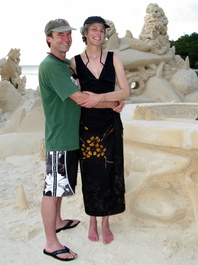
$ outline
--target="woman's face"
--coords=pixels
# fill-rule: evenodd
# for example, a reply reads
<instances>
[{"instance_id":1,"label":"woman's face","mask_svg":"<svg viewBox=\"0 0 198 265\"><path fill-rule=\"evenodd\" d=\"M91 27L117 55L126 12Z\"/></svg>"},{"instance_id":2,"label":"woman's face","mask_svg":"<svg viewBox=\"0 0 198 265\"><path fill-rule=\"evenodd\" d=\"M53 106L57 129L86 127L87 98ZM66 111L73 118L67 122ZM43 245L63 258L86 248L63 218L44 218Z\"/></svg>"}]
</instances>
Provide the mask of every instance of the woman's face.
<instances>
[{"instance_id":1,"label":"woman's face","mask_svg":"<svg viewBox=\"0 0 198 265\"><path fill-rule=\"evenodd\" d=\"M86 31L84 35L87 39L87 44L101 45L101 44L103 41L105 37L105 26L103 24L99 23L94 23L90 25L87 32Z\"/></svg>"}]
</instances>

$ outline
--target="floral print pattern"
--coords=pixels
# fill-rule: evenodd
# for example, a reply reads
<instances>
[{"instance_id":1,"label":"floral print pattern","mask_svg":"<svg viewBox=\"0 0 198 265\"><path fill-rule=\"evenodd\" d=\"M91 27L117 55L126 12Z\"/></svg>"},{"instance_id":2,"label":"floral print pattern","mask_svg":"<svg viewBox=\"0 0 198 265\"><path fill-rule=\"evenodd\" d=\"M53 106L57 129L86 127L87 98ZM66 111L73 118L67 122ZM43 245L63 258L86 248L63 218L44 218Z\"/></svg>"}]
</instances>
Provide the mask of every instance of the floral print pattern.
<instances>
[{"instance_id":1,"label":"floral print pattern","mask_svg":"<svg viewBox=\"0 0 198 265\"><path fill-rule=\"evenodd\" d=\"M82 153L85 158L90 158L92 156L101 157L105 156L105 153L107 149L101 144L101 140L97 135L96 137L92 136L86 141L87 142L82 144L81 149Z\"/></svg>"}]
</instances>

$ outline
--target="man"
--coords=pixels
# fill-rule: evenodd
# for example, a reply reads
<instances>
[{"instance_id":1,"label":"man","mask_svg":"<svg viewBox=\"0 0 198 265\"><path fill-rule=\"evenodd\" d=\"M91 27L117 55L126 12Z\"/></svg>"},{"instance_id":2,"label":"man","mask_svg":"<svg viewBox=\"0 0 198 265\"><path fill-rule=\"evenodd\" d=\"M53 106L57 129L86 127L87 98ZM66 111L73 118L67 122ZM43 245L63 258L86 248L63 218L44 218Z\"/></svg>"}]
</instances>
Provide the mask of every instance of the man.
<instances>
[{"instance_id":1,"label":"man","mask_svg":"<svg viewBox=\"0 0 198 265\"><path fill-rule=\"evenodd\" d=\"M101 96L94 94L90 95L80 92L75 79L76 77L69 65L69 60L65 57L72 43L72 28L66 20L62 19L56 19L48 22L45 28L46 40L51 52L41 63L39 67L39 82L41 95L45 116L45 133L46 155L46 175L41 210L46 236L46 245L43 253L59 260L68 261L77 258L77 254L72 251L60 243L56 234L62 230L76 227L80 221L76 220L63 220L61 217L61 206L62 196L74 195L77 175L77 164L78 166L77 154L79 147L79 132L80 106L77 104L82 104L89 96L91 100L90 108L98 103L98 107L109 107L114 108L119 104L116 102L102 102ZM117 112L123 107L119 105L116 109Z\"/></svg>"},{"instance_id":2,"label":"man","mask_svg":"<svg viewBox=\"0 0 198 265\"><path fill-rule=\"evenodd\" d=\"M79 220L62 220L61 215L61 205L62 197L74 194L77 174L77 151L79 148L79 130L80 106L75 103L87 99L88 95L81 93L76 85L75 78L69 66L69 60L66 59L66 55L72 43L72 36L71 31L74 30L65 19L56 19L48 22L45 28L46 39L47 43L50 48L50 53L41 63L39 69L39 82L43 106L46 120L45 125L46 162L46 175L41 210L46 236L46 245L44 250L44 254L51 256L57 259L66 261L75 259L78 255L61 244L58 239L56 233L66 229L73 228L79 224Z\"/></svg>"}]
</instances>

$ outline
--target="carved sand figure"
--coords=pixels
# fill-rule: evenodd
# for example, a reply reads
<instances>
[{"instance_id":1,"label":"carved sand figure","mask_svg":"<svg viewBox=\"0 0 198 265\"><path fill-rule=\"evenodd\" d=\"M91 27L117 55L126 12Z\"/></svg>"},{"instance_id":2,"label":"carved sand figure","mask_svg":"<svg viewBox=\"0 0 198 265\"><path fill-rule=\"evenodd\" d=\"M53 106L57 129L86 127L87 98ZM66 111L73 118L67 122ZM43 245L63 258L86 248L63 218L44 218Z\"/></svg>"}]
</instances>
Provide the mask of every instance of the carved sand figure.
<instances>
[{"instance_id":1,"label":"carved sand figure","mask_svg":"<svg viewBox=\"0 0 198 265\"><path fill-rule=\"evenodd\" d=\"M24 210L28 208L28 205L25 192L22 184L20 184L18 188L17 196L16 201L16 205L20 210Z\"/></svg>"},{"instance_id":2,"label":"carved sand figure","mask_svg":"<svg viewBox=\"0 0 198 265\"><path fill-rule=\"evenodd\" d=\"M126 105L123 115L125 132L125 158L126 182L128 203L131 213L141 222L154 223L176 225L182 226L185 231L186 245L198 246L198 168L197 164L198 156L198 144L197 139L198 135L196 118L198 114L198 104L188 103L160 103L146 105L142 104L133 106L132 104ZM182 235L178 236L178 243L182 239Z\"/></svg>"},{"instance_id":3,"label":"carved sand figure","mask_svg":"<svg viewBox=\"0 0 198 265\"><path fill-rule=\"evenodd\" d=\"M169 49L170 48L169 37L167 34L167 28L168 20L164 13L163 9L156 4L149 4L146 9L147 14L145 17L145 23L143 27L140 35L139 38L147 43L148 43L151 52L155 54L162 55L166 53Z\"/></svg>"},{"instance_id":4,"label":"carved sand figure","mask_svg":"<svg viewBox=\"0 0 198 265\"><path fill-rule=\"evenodd\" d=\"M20 93L23 94L24 94L24 90L26 83L26 79L23 75L22 79L20 76L22 73L21 67L19 66L20 60L20 49L18 49L14 48L16 49L11 49L6 57L8 57L0 60L0 71L1 79L2 81L6 80L10 82L15 88L19 89Z\"/></svg>"},{"instance_id":5,"label":"carved sand figure","mask_svg":"<svg viewBox=\"0 0 198 265\"><path fill-rule=\"evenodd\" d=\"M107 41L104 45L105 49L110 50L117 49L121 50L132 49L143 51L149 51L150 49L149 45L142 41L133 37L132 33L128 30L126 30L126 33L124 37L123 38L119 38L114 24L112 21L106 20L107 25L108 25L111 27L107 29Z\"/></svg>"},{"instance_id":6,"label":"carved sand figure","mask_svg":"<svg viewBox=\"0 0 198 265\"><path fill-rule=\"evenodd\" d=\"M16 78L16 80L17 88L21 95L24 95L25 94L26 80L26 76L23 76L21 79L20 77Z\"/></svg>"},{"instance_id":7,"label":"carved sand figure","mask_svg":"<svg viewBox=\"0 0 198 265\"><path fill-rule=\"evenodd\" d=\"M124 65L128 81L131 88L131 97L124 101L128 103L155 102L170 102L173 100L177 102L198 102L198 79L194 71L189 66L189 60L187 57L185 61L179 56L175 54L175 47L170 48L169 38L167 31L168 20L162 8L157 5L159 4L149 4L146 9L147 16L145 16L144 23L139 39L134 38L131 32L127 29L125 37L119 39L114 23L107 20L107 23L110 27L107 34L107 41L104 45L105 49L112 50L118 53L122 60Z\"/></svg>"}]
</instances>

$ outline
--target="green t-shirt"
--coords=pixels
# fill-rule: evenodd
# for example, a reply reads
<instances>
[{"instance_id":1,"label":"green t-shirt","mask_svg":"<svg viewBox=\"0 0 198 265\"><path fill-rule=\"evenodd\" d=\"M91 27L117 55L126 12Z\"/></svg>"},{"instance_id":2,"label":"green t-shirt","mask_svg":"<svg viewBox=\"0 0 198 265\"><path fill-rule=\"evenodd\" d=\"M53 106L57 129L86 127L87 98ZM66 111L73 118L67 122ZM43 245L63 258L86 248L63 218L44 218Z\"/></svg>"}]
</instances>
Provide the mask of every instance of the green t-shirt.
<instances>
[{"instance_id":1,"label":"green t-shirt","mask_svg":"<svg viewBox=\"0 0 198 265\"><path fill-rule=\"evenodd\" d=\"M41 63L39 67L39 83L41 95L45 116L45 135L46 151L66 151L75 150L79 148L79 130L80 110L80 106L78 105L72 100L68 97L79 90L72 77L72 73L69 67L62 61L52 55L48 55ZM66 63L69 63L68 59Z\"/></svg>"}]
</instances>

